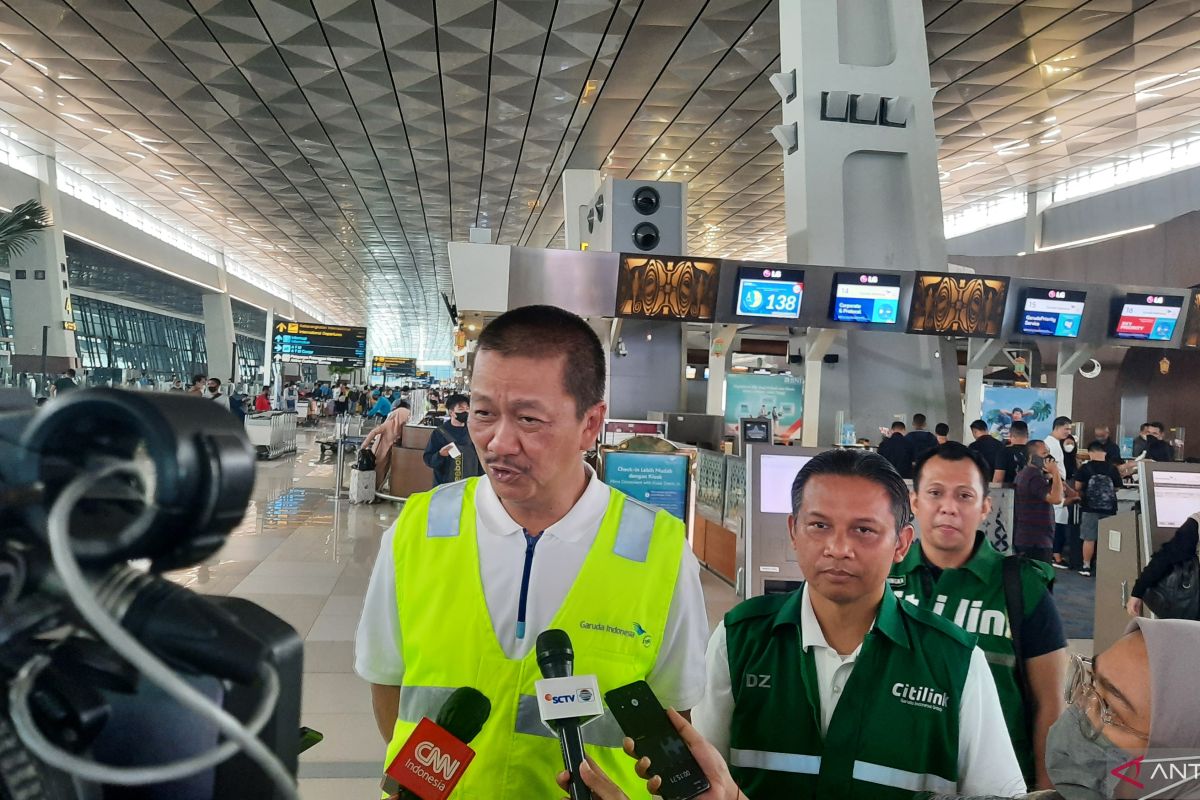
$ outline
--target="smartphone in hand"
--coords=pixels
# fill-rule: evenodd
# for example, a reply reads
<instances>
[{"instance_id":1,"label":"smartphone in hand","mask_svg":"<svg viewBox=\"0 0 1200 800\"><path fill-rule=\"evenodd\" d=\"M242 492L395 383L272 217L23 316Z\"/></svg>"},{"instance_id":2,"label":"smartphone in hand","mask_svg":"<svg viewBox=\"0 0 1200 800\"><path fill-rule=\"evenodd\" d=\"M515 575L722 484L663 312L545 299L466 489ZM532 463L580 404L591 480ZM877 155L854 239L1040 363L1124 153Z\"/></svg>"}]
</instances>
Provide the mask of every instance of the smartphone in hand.
<instances>
[{"instance_id":1,"label":"smartphone in hand","mask_svg":"<svg viewBox=\"0 0 1200 800\"><path fill-rule=\"evenodd\" d=\"M636 756L650 758L650 774L659 776L663 779L658 795L665 800L685 800L696 797L709 789L710 783L646 681L638 681L605 693L605 700L623 732L633 740Z\"/></svg>"}]
</instances>

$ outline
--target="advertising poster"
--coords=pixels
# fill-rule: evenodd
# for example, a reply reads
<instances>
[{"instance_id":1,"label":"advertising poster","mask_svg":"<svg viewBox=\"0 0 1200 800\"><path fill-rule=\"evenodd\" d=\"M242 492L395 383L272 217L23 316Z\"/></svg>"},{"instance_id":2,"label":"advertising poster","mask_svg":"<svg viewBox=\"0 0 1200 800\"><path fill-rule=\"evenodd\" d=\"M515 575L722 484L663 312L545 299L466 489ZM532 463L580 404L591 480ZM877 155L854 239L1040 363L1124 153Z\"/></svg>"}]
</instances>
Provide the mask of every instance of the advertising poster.
<instances>
[{"instance_id":1,"label":"advertising poster","mask_svg":"<svg viewBox=\"0 0 1200 800\"><path fill-rule=\"evenodd\" d=\"M1013 420L1022 420L1029 426L1030 440L1043 439L1050 435L1053 420L1055 416L1056 393L1054 389L985 386L983 387L982 410L982 419L988 424L991 434L1002 441L1006 440Z\"/></svg>"},{"instance_id":2,"label":"advertising poster","mask_svg":"<svg viewBox=\"0 0 1200 800\"><path fill-rule=\"evenodd\" d=\"M661 508L679 519L686 521L686 512L689 460L688 456L678 454L620 452L608 452L604 458L604 482L609 485L642 502Z\"/></svg>"},{"instance_id":3,"label":"advertising poster","mask_svg":"<svg viewBox=\"0 0 1200 800\"><path fill-rule=\"evenodd\" d=\"M786 441L798 436L802 426L803 402L803 379L789 374L775 375L751 374L729 374L726 379L725 425L727 434L737 435L739 419L750 417L769 417L774 419L776 436Z\"/></svg>"}]
</instances>

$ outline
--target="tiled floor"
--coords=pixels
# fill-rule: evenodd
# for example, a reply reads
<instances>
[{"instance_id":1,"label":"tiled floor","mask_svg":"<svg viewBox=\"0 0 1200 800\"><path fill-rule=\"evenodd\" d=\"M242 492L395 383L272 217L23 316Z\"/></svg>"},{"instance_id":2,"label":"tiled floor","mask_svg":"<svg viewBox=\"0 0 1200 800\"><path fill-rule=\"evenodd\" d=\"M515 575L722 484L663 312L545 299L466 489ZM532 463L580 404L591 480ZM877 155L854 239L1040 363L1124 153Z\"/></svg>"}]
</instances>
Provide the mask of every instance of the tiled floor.
<instances>
[{"instance_id":1,"label":"tiled floor","mask_svg":"<svg viewBox=\"0 0 1200 800\"><path fill-rule=\"evenodd\" d=\"M292 625L305 640L305 671L302 698L302 723L323 733L326 739L301 757L300 787L303 800L348 800L375 796L385 748L372 716L368 686L353 673L353 641L363 597L383 531L392 524L398 512L394 505L352 506L345 499L334 502L331 454L322 463L313 430L299 433L299 453L273 461L260 462L253 499L245 518L218 554L202 565L171 574L172 579L201 593L237 595L259 604ZM709 573L702 574L710 622L714 624L735 601L732 589Z\"/></svg>"}]
</instances>

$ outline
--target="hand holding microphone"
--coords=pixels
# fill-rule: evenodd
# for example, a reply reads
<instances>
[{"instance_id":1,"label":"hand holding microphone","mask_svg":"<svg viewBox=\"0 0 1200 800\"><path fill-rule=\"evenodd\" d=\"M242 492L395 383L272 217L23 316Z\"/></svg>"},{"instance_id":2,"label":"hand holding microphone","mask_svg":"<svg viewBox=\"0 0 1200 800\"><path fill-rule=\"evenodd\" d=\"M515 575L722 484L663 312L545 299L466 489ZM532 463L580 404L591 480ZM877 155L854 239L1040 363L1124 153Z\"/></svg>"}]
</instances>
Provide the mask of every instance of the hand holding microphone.
<instances>
[{"instance_id":1,"label":"hand holding microphone","mask_svg":"<svg viewBox=\"0 0 1200 800\"><path fill-rule=\"evenodd\" d=\"M490 714L490 701L475 688L463 687L454 691L441 707L435 722L424 717L388 767L381 788L396 800L442 800L449 796L462 777L474 756L467 744L477 736Z\"/></svg>"}]
</instances>

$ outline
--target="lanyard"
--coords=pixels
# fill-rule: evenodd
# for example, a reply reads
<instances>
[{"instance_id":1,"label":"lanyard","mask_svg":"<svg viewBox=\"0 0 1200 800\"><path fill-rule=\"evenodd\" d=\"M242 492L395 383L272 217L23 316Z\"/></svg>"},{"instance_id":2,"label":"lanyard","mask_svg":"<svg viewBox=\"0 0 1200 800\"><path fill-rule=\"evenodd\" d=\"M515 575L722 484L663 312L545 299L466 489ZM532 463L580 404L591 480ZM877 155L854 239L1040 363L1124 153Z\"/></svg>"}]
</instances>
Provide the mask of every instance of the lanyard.
<instances>
[{"instance_id":1,"label":"lanyard","mask_svg":"<svg viewBox=\"0 0 1200 800\"><path fill-rule=\"evenodd\" d=\"M542 535L530 535L527 530L521 529L526 540L526 546L524 564L519 600L516 635L518 639L524 639L526 630L526 616L528 593L532 563L536 546Z\"/></svg>"}]
</instances>

